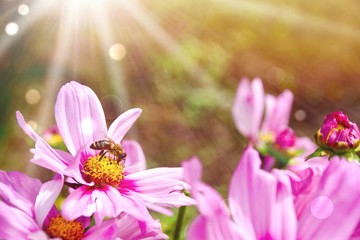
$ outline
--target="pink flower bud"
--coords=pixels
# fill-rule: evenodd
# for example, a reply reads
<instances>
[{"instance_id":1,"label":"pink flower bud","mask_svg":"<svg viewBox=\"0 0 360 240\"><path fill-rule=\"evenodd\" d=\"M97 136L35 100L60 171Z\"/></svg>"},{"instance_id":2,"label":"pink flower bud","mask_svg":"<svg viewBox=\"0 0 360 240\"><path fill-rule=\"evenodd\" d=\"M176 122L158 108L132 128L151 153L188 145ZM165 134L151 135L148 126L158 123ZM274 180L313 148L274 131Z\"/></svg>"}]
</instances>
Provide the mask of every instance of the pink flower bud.
<instances>
[{"instance_id":1,"label":"pink flower bud","mask_svg":"<svg viewBox=\"0 0 360 240\"><path fill-rule=\"evenodd\" d=\"M315 140L317 144L321 147L332 150L338 153L343 153L350 149L355 149L359 146L360 142L360 133L358 128L356 124L349 121L348 117L344 113L340 112L333 112L327 115L324 120L322 127L319 129L315 135Z\"/></svg>"},{"instance_id":2,"label":"pink flower bud","mask_svg":"<svg viewBox=\"0 0 360 240\"><path fill-rule=\"evenodd\" d=\"M281 149L287 149L294 146L295 144L296 139L296 135L295 134L291 128L287 128L283 130L276 135L275 144Z\"/></svg>"}]
</instances>

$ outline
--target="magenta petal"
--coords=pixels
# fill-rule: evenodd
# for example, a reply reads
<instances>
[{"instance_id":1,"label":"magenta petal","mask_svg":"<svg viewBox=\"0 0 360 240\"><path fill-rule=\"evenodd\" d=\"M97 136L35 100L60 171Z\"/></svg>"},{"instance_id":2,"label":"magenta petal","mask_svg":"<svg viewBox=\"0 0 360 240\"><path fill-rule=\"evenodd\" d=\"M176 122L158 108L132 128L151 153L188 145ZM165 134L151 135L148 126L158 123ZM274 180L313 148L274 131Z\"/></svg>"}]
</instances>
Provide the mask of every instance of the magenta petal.
<instances>
[{"instance_id":1,"label":"magenta petal","mask_svg":"<svg viewBox=\"0 0 360 240\"><path fill-rule=\"evenodd\" d=\"M93 190L87 186L81 186L70 193L63 203L61 210L61 215L65 218L69 220L72 220L77 218L81 216L85 216L89 217L95 212L96 208L95 204L92 199L91 195Z\"/></svg>"},{"instance_id":2,"label":"magenta petal","mask_svg":"<svg viewBox=\"0 0 360 240\"><path fill-rule=\"evenodd\" d=\"M81 216L85 216L90 217L93 213L97 224L101 223L104 217L115 217L121 213L125 207L121 202L122 198L119 192L115 189L111 187L105 187L102 189L93 188L85 186L82 186L70 193L64 202L61 211L62 215L67 219L75 219Z\"/></svg>"},{"instance_id":3,"label":"magenta petal","mask_svg":"<svg viewBox=\"0 0 360 240\"><path fill-rule=\"evenodd\" d=\"M91 195L93 203L94 202L96 209L94 213L96 224L100 224L106 216L107 217L115 217L119 215L122 211L124 211L125 206L121 203L122 201L122 197L120 194L116 189L112 187L107 186L100 189L93 189L92 196Z\"/></svg>"},{"instance_id":4,"label":"magenta petal","mask_svg":"<svg viewBox=\"0 0 360 240\"><path fill-rule=\"evenodd\" d=\"M41 186L40 180L26 176L26 175L20 172L8 172L0 171L0 199L8 204L16 207L21 209L29 215L32 216L33 207L32 207L34 203Z\"/></svg>"},{"instance_id":5,"label":"magenta petal","mask_svg":"<svg viewBox=\"0 0 360 240\"><path fill-rule=\"evenodd\" d=\"M260 79L256 78L250 83L248 79L242 79L238 86L232 111L235 124L238 129L243 135L252 139L252 140L256 139L259 129L260 124L263 113L264 107L264 92L262 83Z\"/></svg>"},{"instance_id":6,"label":"magenta petal","mask_svg":"<svg viewBox=\"0 0 360 240\"><path fill-rule=\"evenodd\" d=\"M122 195L121 202L117 203L122 205L123 207L123 211L128 214L132 216L140 221L150 221L152 218L145 205L144 201L136 195L136 193L129 192L125 195Z\"/></svg>"},{"instance_id":7,"label":"magenta petal","mask_svg":"<svg viewBox=\"0 0 360 240\"><path fill-rule=\"evenodd\" d=\"M308 195L303 211L299 213L299 225L298 238L303 239L349 239L360 220L360 207L359 203L360 199L360 165L356 162L350 162L339 159L332 159L323 174L318 184L313 189L312 194Z\"/></svg>"},{"instance_id":8,"label":"magenta petal","mask_svg":"<svg viewBox=\"0 0 360 240\"><path fill-rule=\"evenodd\" d=\"M184 171L186 180L190 183L192 197L196 200L199 211L202 216L199 216L191 225L186 239L235 239L233 240L241 239L240 231L236 228L233 221L231 220L230 215L227 209L224 201L218 193L213 189L200 181L201 168L201 164L197 158L193 158L188 161L183 162Z\"/></svg>"},{"instance_id":9,"label":"magenta petal","mask_svg":"<svg viewBox=\"0 0 360 240\"><path fill-rule=\"evenodd\" d=\"M291 239L295 239L297 230L297 222L292 192L290 179L283 171L277 170L273 170L272 174L277 177L278 182L277 183L275 195L275 200L271 210L272 210L270 228L269 232L271 236L274 236L274 239L282 239L286 240Z\"/></svg>"},{"instance_id":10,"label":"magenta petal","mask_svg":"<svg viewBox=\"0 0 360 240\"><path fill-rule=\"evenodd\" d=\"M116 223L116 219L113 219L105 221L100 225L91 227L85 234L85 238L84 236L83 240L90 240L109 239L116 239L117 235L118 235L118 231Z\"/></svg>"},{"instance_id":11,"label":"magenta petal","mask_svg":"<svg viewBox=\"0 0 360 240\"><path fill-rule=\"evenodd\" d=\"M295 217L295 212L291 200L290 182L285 177L281 177L280 181L272 174L264 171L260 169L261 160L258 153L254 149L248 148L244 153L236 170L232 178L229 191L229 202L232 213L237 225L242 226L245 235L249 239L293 239L296 231ZM284 229L288 225L282 226L287 220L289 225L290 230Z\"/></svg>"},{"instance_id":12,"label":"magenta petal","mask_svg":"<svg viewBox=\"0 0 360 240\"><path fill-rule=\"evenodd\" d=\"M150 169L143 171L130 174L126 177L126 181L133 181L135 185L135 190L144 193L149 193L149 194L153 193L154 195L159 194L164 194L164 193L168 194L175 190L183 189L188 188L188 184L182 181L183 177L183 168L168 168L164 167L162 168L156 168Z\"/></svg>"},{"instance_id":13,"label":"magenta petal","mask_svg":"<svg viewBox=\"0 0 360 240\"><path fill-rule=\"evenodd\" d=\"M138 108L134 108L127 111L121 114L111 125L108 130L108 136L116 142L120 142L123 138L125 135L130 129L137 119L141 114L142 110Z\"/></svg>"},{"instance_id":14,"label":"magenta petal","mask_svg":"<svg viewBox=\"0 0 360 240\"><path fill-rule=\"evenodd\" d=\"M128 189L134 192L134 194L143 200L145 205L149 208L167 215L171 215L173 213L169 209L173 207L178 207L188 205L193 205L195 202L184 194L183 190L189 188L188 184L181 180L183 177L183 168L156 168L130 174L125 178L126 180L121 183L119 187L119 191L123 191L123 189Z\"/></svg>"},{"instance_id":15,"label":"magenta petal","mask_svg":"<svg viewBox=\"0 0 360 240\"><path fill-rule=\"evenodd\" d=\"M122 140L122 145L124 148L127 154L126 160L125 164L127 173L132 173L142 171L146 169L146 161L144 153L139 143L135 141L124 140L123 142Z\"/></svg>"},{"instance_id":16,"label":"magenta petal","mask_svg":"<svg viewBox=\"0 0 360 240\"><path fill-rule=\"evenodd\" d=\"M7 205L4 202L0 201L0 221L1 225L0 230L0 239L28 239L27 236L32 232L40 229L32 217L20 210Z\"/></svg>"},{"instance_id":17,"label":"magenta petal","mask_svg":"<svg viewBox=\"0 0 360 240\"><path fill-rule=\"evenodd\" d=\"M182 165L184 169L184 179L192 186L201 181L202 170L202 166L200 160L196 157L194 157L187 161L183 161Z\"/></svg>"},{"instance_id":18,"label":"magenta petal","mask_svg":"<svg viewBox=\"0 0 360 240\"><path fill-rule=\"evenodd\" d=\"M264 131L278 132L282 130L287 127L288 127L291 111L293 99L293 94L288 90L283 91L279 96L275 97L271 95L267 95L265 98L266 104L266 112L261 130Z\"/></svg>"},{"instance_id":19,"label":"magenta petal","mask_svg":"<svg viewBox=\"0 0 360 240\"><path fill-rule=\"evenodd\" d=\"M99 100L93 91L88 87L73 81L66 84L60 89L55 106L55 116L58 128L61 135L70 153L71 153L74 157L78 149L97 140L106 138L106 133L107 129L106 125L105 116Z\"/></svg>"},{"instance_id":20,"label":"magenta petal","mask_svg":"<svg viewBox=\"0 0 360 240\"><path fill-rule=\"evenodd\" d=\"M229 221L229 216L219 215L218 217L208 218L201 216L197 217L189 227L186 240L200 240L204 239L209 240L229 239L233 240L237 240L252 239L250 238L246 238L240 235L238 229L239 231L239 226L235 226L232 222Z\"/></svg>"},{"instance_id":21,"label":"magenta petal","mask_svg":"<svg viewBox=\"0 0 360 240\"><path fill-rule=\"evenodd\" d=\"M41 226L43 225L44 221L50 210L53 207L56 200L60 193L63 186L64 181L63 176L60 176L60 178L53 180L47 182L43 184L40 190L39 194L36 199L35 206L35 215L37 223Z\"/></svg>"},{"instance_id":22,"label":"magenta petal","mask_svg":"<svg viewBox=\"0 0 360 240\"><path fill-rule=\"evenodd\" d=\"M117 221L118 231L118 237L121 239L139 239L158 240L169 239L166 235L162 233L160 222L156 221L152 219L146 222L142 222L128 214L121 214Z\"/></svg>"},{"instance_id":23,"label":"magenta petal","mask_svg":"<svg viewBox=\"0 0 360 240\"><path fill-rule=\"evenodd\" d=\"M207 230L207 219L203 216L200 215L191 223L188 229L186 239L189 240L194 240L211 239L212 235L210 231L209 233Z\"/></svg>"},{"instance_id":24,"label":"magenta petal","mask_svg":"<svg viewBox=\"0 0 360 240\"><path fill-rule=\"evenodd\" d=\"M58 150L54 150L46 141L37 134L35 132L25 121L21 113L16 111L16 115L18 122L19 126L22 128L24 132L36 142L35 149L32 149L32 153L36 156L31 161L38 165L59 173L63 173L66 168L71 160L71 155L63 151Z\"/></svg>"}]
</instances>

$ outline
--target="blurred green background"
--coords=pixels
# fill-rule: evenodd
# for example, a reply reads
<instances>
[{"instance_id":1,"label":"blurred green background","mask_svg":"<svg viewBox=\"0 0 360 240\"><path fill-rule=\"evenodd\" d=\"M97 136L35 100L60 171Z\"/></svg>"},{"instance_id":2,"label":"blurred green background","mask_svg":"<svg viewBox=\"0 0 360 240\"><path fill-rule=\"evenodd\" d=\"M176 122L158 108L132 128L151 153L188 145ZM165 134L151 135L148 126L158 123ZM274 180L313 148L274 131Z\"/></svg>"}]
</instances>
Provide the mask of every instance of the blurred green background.
<instances>
[{"instance_id":1,"label":"blurred green background","mask_svg":"<svg viewBox=\"0 0 360 240\"><path fill-rule=\"evenodd\" d=\"M204 180L224 192L233 171L241 155L246 140L237 132L232 119L231 109L238 82L243 77L259 77L264 81L265 91L277 95L287 88L294 92L295 98L290 124L300 136L313 134L321 124L324 115L330 111L342 110L349 115L352 121L360 123L359 103L360 51L360 2L348 0L341 1L327 0L312 1L251 0L175 0L171 1L155 0L130 1L120 0L40 0L35 1L0 0L0 165L4 171L18 170L43 179L48 178L45 173L27 162L32 157L28 150L32 143L18 127L14 112L19 109L40 134L55 124L53 110L57 92L64 83L75 80L92 88L102 102L109 124L121 113L129 108L138 107L143 108L143 114L126 137L137 140L142 146L150 166L179 166L181 162L195 155L202 160L204 167Z\"/></svg>"}]
</instances>

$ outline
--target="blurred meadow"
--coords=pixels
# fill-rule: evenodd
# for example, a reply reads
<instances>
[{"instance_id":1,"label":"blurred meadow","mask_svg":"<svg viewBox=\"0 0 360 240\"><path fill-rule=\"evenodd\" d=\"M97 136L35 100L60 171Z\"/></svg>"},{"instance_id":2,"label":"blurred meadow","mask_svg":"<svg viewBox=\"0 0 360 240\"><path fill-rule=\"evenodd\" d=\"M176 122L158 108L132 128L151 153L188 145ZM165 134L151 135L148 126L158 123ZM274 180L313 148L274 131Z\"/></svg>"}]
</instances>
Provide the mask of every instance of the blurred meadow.
<instances>
[{"instance_id":1,"label":"blurred meadow","mask_svg":"<svg viewBox=\"0 0 360 240\"><path fill-rule=\"evenodd\" d=\"M289 88L295 96L290 125L298 135L313 135L322 122L323 116L330 111L342 110L355 122L360 123L360 91L360 2L348 0L293 1L271 0L175 0L171 1L151 0L0 0L0 163L1 169L8 171L19 170L44 180L49 177L48 173L28 163L32 156L29 150L33 143L18 127L14 111L19 110L39 134L55 124L53 109L58 91L64 83L74 80L93 88L102 103L109 125L121 112L138 106L143 109L143 113L126 138L137 140L143 148L150 167L159 166L180 166L181 162L195 155L202 160L204 167L203 179L225 193L231 175L241 155L245 142L233 123L231 108L239 80L244 77L251 79L258 76L263 80L265 91L276 95Z\"/></svg>"}]
</instances>

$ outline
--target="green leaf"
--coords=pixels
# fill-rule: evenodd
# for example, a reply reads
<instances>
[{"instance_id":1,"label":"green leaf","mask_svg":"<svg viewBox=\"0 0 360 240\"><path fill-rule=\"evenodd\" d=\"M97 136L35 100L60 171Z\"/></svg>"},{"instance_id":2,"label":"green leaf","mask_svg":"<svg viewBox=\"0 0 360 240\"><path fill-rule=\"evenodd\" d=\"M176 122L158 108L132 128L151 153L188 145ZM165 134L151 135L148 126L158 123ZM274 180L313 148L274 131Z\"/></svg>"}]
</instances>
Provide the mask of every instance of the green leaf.
<instances>
[{"instance_id":1,"label":"green leaf","mask_svg":"<svg viewBox=\"0 0 360 240\"><path fill-rule=\"evenodd\" d=\"M316 157L320 157L329 156L329 158L335 154L333 153L328 150L321 147L318 148L311 154L305 158L305 162L306 161L312 158Z\"/></svg>"}]
</instances>

